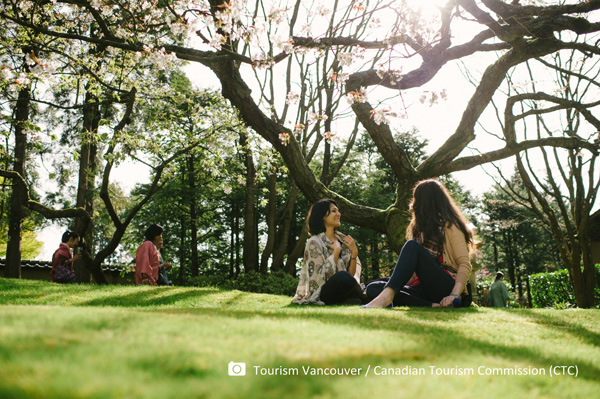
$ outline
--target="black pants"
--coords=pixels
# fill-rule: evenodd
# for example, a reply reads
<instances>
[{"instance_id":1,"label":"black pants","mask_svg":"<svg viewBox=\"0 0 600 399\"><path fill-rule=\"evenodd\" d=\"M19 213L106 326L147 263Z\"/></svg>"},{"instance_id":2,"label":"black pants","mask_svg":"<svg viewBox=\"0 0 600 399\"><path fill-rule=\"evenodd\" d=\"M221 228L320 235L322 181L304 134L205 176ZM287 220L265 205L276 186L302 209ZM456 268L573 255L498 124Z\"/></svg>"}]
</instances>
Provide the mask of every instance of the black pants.
<instances>
[{"instance_id":1,"label":"black pants","mask_svg":"<svg viewBox=\"0 0 600 399\"><path fill-rule=\"evenodd\" d=\"M346 303L352 300L359 300L365 304L366 298L361 287L351 274L346 271L341 271L336 273L331 277L327 281L322 287L320 297L323 302L327 305L337 305Z\"/></svg>"},{"instance_id":2,"label":"black pants","mask_svg":"<svg viewBox=\"0 0 600 399\"><path fill-rule=\"evenodd\" d=\"M420 284L415 286L403 286L396 294L393 301L393 306L427 307L431 307L433 302L429 300L425 299L425 294L422 286ZM376 298L384 289L389 281L390 277L375 280L368 283L366 287L366 294L369 300Z\"/></svg>"},{"instance_id":3,"label":"black pants","mask_svg":"<svg viewBox=\"0 0 600 399\"><path fill-rule=\"evenodd\" d=\"M454 286L455 282L442 268L439 264L423 246L414 240L408 240L402 249L396 265L388 281L377 280L368 284L367 289L367 297L374 295L377 291L381 292L386 287L390 287L397 293L394 299L394 306L430 306L434 303L438 303L445 297L449 295ZM414 273L418 276L420 284L412 287L405 286Z\"/></svg>"}]
</instances>

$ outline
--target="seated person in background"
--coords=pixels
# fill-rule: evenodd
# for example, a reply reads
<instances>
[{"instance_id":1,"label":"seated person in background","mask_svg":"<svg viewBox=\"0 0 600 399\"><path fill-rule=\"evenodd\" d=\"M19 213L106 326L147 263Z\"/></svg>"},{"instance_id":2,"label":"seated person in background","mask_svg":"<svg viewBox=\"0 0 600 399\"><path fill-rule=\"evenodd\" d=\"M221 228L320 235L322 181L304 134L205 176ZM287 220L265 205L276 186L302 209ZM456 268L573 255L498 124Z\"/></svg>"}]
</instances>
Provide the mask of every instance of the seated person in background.
<instances>
[{"instance_id":1,"label":"seated person in background","mask_svg":"<svg viewBox=\"0 0 600 399\"><path fill-rule=\"evenodd\" d=\"M76 281L75 274L73 270L73 263L81 259L82 255L79 253L74 256L72 254L72 249L78 245L80 238L78 234L69 230L67 230L62 236L61 244L60 245L53 255L52 259L51 282L68 283L73 283Z\"/></svg>"},{"instance_id":2,"label":"seated person in background","mask_svg":"<svg viewBox=\"0 0 600 399\"><path fill-rule=\"evenodd\" d=\"M360 285L361 266L358 257L358 250L354 239L336 230L341 225L340 220L341 215L335 202L329 199L325 199L317 202L312 206L308 216L308 225L311 236L306 242L303 266L300 273L300 278L296 293L292 301L298 304L324 304L328 305L347 304L354 304L358 305L367 300Z\"/></svg>"},{"instance_id":3,"label":"seated person in background","mask_svg":"<svg viewBox=\"0 0 600 399\"><path fill-rule=\"evenodd\" d=\"M156 286L158 278L159 268L164 267L170 267L171 263L160 263L159 254L157 248L162 247L162 234L164 230L161 226L154 224L149 226L145 233L145 242L139 246L136 252L135 279L136 285L144 284L145 285L152 285Z\"/></svg>"}]
</instances>

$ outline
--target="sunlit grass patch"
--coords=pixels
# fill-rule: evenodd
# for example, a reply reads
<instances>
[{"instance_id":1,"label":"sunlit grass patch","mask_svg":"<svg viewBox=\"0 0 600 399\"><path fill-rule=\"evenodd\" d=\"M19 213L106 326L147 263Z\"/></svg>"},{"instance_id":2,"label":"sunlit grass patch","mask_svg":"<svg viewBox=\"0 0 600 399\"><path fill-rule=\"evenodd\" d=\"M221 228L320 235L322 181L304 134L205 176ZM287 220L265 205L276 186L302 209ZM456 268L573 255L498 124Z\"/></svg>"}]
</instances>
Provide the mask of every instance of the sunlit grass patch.
<instances>
[{"instance_id":1,"label":"sunlit grass patch","mask_svg":"<svg viewBox=\"0 0 600 399\"><path fill-rule=\"evenodd\" d=\"M363 309L356 307L306 307L291 305L289 297L184 287L68 286L39 282L0 279L0 398L282 398L286 397L367 398L375 395L398 398L460 397L465 396L544 398L594 397L600 389L600 310L502 310L481 308L459 309ZM486 375L485 370L549 370L553 366L577 366L578 376L520 375ZM303 367L326 370L361 369L360 375L303 375ZM375 366L381 370L425 370L425 375L375 375ZM246 377L228 376L230 361L246 363ZM278 371L300 369L299 375L283 375ZM439 370L455 375L434 374Z\"/></svg>"}]
</instances>

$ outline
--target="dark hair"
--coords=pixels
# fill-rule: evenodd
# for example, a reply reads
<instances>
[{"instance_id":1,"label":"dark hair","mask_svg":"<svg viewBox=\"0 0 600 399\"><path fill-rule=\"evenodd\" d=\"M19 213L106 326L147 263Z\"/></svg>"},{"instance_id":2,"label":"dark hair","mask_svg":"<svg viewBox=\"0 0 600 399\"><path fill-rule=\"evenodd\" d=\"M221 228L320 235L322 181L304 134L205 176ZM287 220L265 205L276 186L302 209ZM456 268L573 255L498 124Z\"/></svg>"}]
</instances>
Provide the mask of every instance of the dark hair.
<instances>
[{"instance_id":1,"label":"dark hair","mask_svg":"<svg viewBox=\"0 0 600 399\"><path fill-rule=\"evenodd\" d=\"M498 280L502 278L504 276L502 272L497 272L496 276L496 280Z\"/></svg>"},{"instance_id":2,"label":"dark hair","mask_svg":"<svg viewBox=\"0 0 600 399\"><path fill-rule=\"evenodd\" d=\"M62 243L66 243L72 238L79 238L79 235L75 232L68 230L67 230L63 233L62 238Z\"/></svg>"},{"instance_id":3,"label":"dark hair","mask_svg":"<svg viewBox=\"0 0 600 399\"><path fill-rule=\"evenodd\" d=\"M410 205L410 210L412 217L406 232L406 239L412 239L414 233L420 233L429 240L443 246L444 239L440 227L448 223L452 226L457 226L464 234L468 247L472 249L474 241L472 232L467 226L467 220L457 205L447 189L442 183L434 179L429 179L418 182L413 191L413 198Z\"/></svg>"},{"instance_id":4,"label":"dark hair","mask_svg":"<svg viewBox=\"0 0 600 399\"><path fill-rule=\"evenodd\" d=\"M313 204L309 211L307 218L308 227L310 235L316 235L326 231L323 219L330 214L330 208L331 204L337 205L336 201L329 199L322 199Z\"/></svg>"},{"instance_id":5,"label":"dark hair","mask_svg":"<svg viewBox=\"0 0 600 399\"><path fill-rule=\"evenodd\" d=\"M149 241L154 241L155 237L161 235L164 231L163 227L160 226L156 224L151 224L146 230L144 234L146 240Z\"/></svg>"}]
</instances>

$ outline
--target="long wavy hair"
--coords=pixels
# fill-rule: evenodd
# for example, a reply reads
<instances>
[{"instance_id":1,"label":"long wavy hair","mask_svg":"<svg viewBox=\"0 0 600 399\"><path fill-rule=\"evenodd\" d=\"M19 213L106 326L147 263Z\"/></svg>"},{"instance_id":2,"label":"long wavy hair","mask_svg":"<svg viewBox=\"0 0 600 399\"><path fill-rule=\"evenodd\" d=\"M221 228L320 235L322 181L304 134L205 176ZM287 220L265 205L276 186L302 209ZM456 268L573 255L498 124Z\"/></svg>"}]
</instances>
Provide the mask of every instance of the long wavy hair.
<instances>
[{"instance_id":1,"label":"long wavy hair","mask_svg":"<svg viewBox=\"0 0 600 399\"><path fill-rule=\"evenodd\" d=\"M406 232L406 239L412 239L415 233L419 233L428 240L435 242L439 245L443 245L444 239L440 227L447 224L451 226L457 226L463 233L469 249L472 250L474 245L473 232L467 226L468 222L445 186L437 180L433 179L429 179L418 182L414 188L413 193L413 198L410 204L409 209L412 216Z\"/></svg>"}]
</instances>

